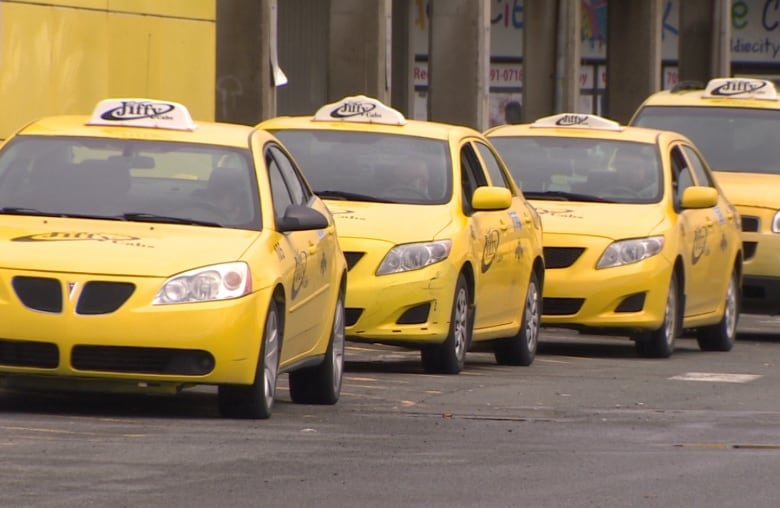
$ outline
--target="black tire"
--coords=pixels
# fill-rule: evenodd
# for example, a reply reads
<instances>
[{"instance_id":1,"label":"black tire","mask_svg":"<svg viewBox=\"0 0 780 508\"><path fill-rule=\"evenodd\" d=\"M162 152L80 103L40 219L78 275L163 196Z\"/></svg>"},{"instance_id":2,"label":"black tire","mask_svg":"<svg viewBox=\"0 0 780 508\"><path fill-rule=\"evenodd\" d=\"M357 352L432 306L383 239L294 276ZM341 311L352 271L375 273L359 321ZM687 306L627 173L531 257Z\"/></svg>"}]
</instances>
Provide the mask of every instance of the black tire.
<instances>
[{"instance_id":1,"label":"black tire","mask_svg":"<svg viewBox=\"0 0 780 508\"><path fill-rule=\"evenodd\" d=\"M473 314L468 285L463 274L460 274L455 288L448 335L444 342L440 344L426 347L421 350L421 356L424 370L428 373L459 374L464 367L466 353L470 346L473 329Z\"/></svg>"},{"instance_id":2,"label":"black tire","mask_svg":"<svg viewBox=\"0 0 780 508\"><path fill-rule=\"evenodd\" d=\"M533 272L530 279L524 305L520 329L515 337L497 341L494 345L494 353L496 361L500 365L527 366L532 364L535 358L540 330L540 326L542 302L541 290L537 274Z\"/></svg>"},{"instance_id":3,"label":"black tire","mask_svg":"<svg viewBox=\"0 0 780 508\"><path fill-rule=\"evenodd\" d=\"M345 325L343 295L339 294L333 314L333 318L329 343L323 362L318 365L290 372L289 377L289 388L292 401L296 403L311 404L335 404L339 399L342 383L344 367Z\"/></svg>"},{"instance_id":4,"label":"black tire","mask_svg":"<svg viewBox=\"0 0 780 508\"><path fill-rule=\"evenodd\" d=\"M663 324L657 329L645 334L642 334L634 338L636 350L640 356L648 358L668 358L673 353L675 341L680 327L679 322L681 316L679 298L677 276L673 272L670 282L665 307Z\"/></svg>"},{"instance_id":5,"label":"black tire","mask_svg":"<svg viewBox=\"0 0 780 508\"><path fill-rule=\"evenodd\" d=\"M740 308L740 293L738 285L737 273L735 269L731 274L727 287L725 297L724 313L720 321L714 325L702 327L697 330L697 341L702 351L730 351L732 348L736 339L737 329L737 324Z\"/></svg>"},{"instance_id":6,"label":"black tire","mask_svg":"<svg viewBox=\"0 0 780 508\"><path fill-rule=\"evenodd\" d=\"M221 415L228 418L266 419L271 416L278 374L281 344L281 332L278 305L272 301L267 312L261 346L254 381L252 385L220 385L218 391L219 410Z\"/></svg>"}]
</instances>

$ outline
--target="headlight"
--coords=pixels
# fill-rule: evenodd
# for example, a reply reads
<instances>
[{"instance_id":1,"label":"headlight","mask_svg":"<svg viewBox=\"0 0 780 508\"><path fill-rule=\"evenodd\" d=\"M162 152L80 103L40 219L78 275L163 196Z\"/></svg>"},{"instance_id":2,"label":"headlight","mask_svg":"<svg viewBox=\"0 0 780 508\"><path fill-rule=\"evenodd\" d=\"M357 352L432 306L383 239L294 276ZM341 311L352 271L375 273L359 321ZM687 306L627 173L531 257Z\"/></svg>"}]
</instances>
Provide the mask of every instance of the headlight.
<instances>
[{"instance_id":1,"label":"headlight","mask_svg":"<svg viewBox=\"0 0 780 508\"><path fill-rule=\"evenodd\" d=\"M451 246L451 241L447 240L433 242L419 243L400 245L395 247L389 251L382 261L376 273L378 275L382 275L415 270L438 262L447 258L450 252Z\"/></svg>"},{"instance_id":2,"label":"headlight","mask_svg":"<svg viewBox=\"0 0 780 508\"><path fill-rule=\"evenodd\" d=\"M198 302L229 299L239 297L251 292L251 280L249 266L243 262L234 262L201 268L182 273L168 279L162 286L153 300L153 305Z\"/></svg>"},{"instance_id":3,"label":"headlight","mask_svg":"<svg viewBox=\"0 0 780 508\"><path fill-rule=\"evenodd\" d=\"M780 211L776 212L773 218L772 223L771 229L773 233L780 233Z\"/></svg>"},{"instance_id":4,"label":"headlight","mask_svg":"<svg viewBox=\"0 0 780 508\"><path fill-rule=\"evenodd\" d=\"M637 262L655 255L662 251L664 244L664 236L655 236L653 237L618 241L611 244L605 251L599 260L596 267L598 269L625 265Z\"/></svg>"}]
</instances>

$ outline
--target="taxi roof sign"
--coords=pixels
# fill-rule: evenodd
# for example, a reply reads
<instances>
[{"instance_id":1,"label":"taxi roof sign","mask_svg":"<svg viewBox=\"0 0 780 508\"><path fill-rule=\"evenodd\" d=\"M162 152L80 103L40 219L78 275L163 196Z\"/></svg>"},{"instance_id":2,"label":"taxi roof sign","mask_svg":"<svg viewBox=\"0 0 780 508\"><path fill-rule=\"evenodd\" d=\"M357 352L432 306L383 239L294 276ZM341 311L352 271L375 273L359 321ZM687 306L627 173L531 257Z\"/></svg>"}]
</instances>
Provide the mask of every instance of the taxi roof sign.
<instances>
[{"instance_id":1,"label":"taxi roof sign","mask_svg":"<svg viewBox=\"0 0 780 508\"><path fill-rule=\"evenodd\" d=\"M703 94L704 98L724 98L745 99L778 100L778 96L776 88L773 82L765 79L747 78L714 78L709 81Z\"/></svg>"},{"instance_id":2,"label":"taxi roof sign","mask_svg":"<svg viewBox=\"0 0 780 508\"><path fill-rule=\"evenodd\" d=\"M533 122L529 127L564 128L570 128L591 129L617 131L621 131L623 128L619 123L597 115L576 113L563 113L540 118Z\"/></svg>"},{"instance_id":3,"label":"taxi roof sign","mask_svg":"<svg viewBox=\"0 0 780 508\"><path fill-rule=\"evenodd\" d=\"M314 121L336 121L362 123L370 123L392 125L404 125L406 120L403 114L397 110L390 107L376 99L359 95L344 98L336 102L324 105L316 112L313 118Z\"/></svg>"},{"instance_id":4,"label":"taxi roof sign","mask_svg":"<svg viewBox=\"0 0 780 508\"><path fill-rule=\"evenodd\" d=\"M141 127L192 131L197 127L186 107L176 102L139 98L115 98L99 101L86 125L123 126Z\"/></svg>"}]
</instances>

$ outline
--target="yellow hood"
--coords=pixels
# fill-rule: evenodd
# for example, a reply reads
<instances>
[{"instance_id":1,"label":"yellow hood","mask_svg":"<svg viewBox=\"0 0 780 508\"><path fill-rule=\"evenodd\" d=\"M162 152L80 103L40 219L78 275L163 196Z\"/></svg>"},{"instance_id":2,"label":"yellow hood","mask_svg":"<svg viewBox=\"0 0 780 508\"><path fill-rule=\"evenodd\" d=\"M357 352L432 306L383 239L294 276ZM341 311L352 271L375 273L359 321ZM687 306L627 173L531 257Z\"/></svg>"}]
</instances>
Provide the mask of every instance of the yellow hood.
<instances>
[{"instance_id":1,"label":"yellow hood","mask_svg":"<svg viewBox=\"0 0 780 508\"><path fill-rule=\"evenodd\" d=\"M774 209L780 208L780 174L748 173L717 171L715 176L724 193L731 203L736 206L747 206Z\"/></svg>"},{"instance_id":2,"label":"yellow hood","mask_svg":"<svg viewBox=\"0 0 780 508\"><path fill-rule=\"evenodd\" d=\"M415 205L334 201L326 201L327 205L334 217L338 235L345 238L386 240L395 244L436 239L437 234L451 222L451 209L445 205Z\"/></svg>"},{"instance_id":3,"label":"yellow hood","mask_svg":"<svg viewBox=\"0 0 780 508\"><path fill-rule=\"evenodd\" d=\"M0 269L101 274L112 275L164 277L192 268L239 259L249 246L261 234L255 231L188 226L77 219L0 216Z\"/></svg>"},{"instance_id":4,"label":"yellow hood","mask_svg":"<svg viewBox=\"0 0 780 508\"><path fill-rule=\"evenodd\" d=\"M541 217L544 233L575 234L613 239L634 238L652 234L654 230L662 221L663 217L660 205L615 204L548 201L533 200L532 203Z\"/></svg>"}]
</instances>

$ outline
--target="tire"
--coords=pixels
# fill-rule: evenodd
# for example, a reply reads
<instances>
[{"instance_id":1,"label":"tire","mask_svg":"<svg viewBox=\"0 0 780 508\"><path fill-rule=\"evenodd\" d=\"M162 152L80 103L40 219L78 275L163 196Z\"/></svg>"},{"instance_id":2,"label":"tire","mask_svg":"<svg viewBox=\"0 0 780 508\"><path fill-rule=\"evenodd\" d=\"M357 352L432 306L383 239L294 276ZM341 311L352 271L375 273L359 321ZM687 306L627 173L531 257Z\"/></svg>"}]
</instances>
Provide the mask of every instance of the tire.
<instances>
[{"instance_id":1,"label":"tire","mask_svg":"<svg viewBox=\"0 0 780 508\"><path fill-rule=\"evenodd\" d=\"M737 329L737 324L740 307L740 297L736 269L731 274L726 291L724 305L724 313L719 323L710 326L702 327L697 330L697 341L702 351L730 351L732 348L736 339Z\"/></svg>"},{"instance_id":2,"label":"tire","mask_svg":"<svg viewBox=\"0 0 780 508\"><path fill-rule=\"evenodd\" d=\"M277 303L272 301L267 313L254 381L252 385L220 385L218 391L219 412L224 418L266 419L271 416L279 368L281 341L281 332L278 307Z\"/></svg>"},{"instance_id":3,"label":"tire","mask_svg":"<svg viewBox=\"0 0 780 508\"><path fill-rule=\"evenodd\" d=\"M293 402L307 404L335 404L339 399L342 383L344 367L345 323L343 294L339 294L333 314L333 318L329 343L323 362L318 365L290 372L289 377L289 385L290 395Z\"/></svg>"},{"instance_id":4,"label":"tire","mask_svg":"<svg viewBox=\"0 0 780 508\"><path fill-rule=\"evenodd\" d=\"M448 335L443 343L433 346L427 346L420 351L424 370L428 373L457 374L464 368L466 352L470 348L473 329L473 314L468 286L464 275L460 274L455 288Z\"/></svg>"},{"instance_id":5,"label":"tire","mask_svg":"<svg viewBox=\"0 0 780 508\"><path fill-rule=\"evenodd\" d=\"M527 366L534 362L540 330L541 311L542 303L541 291L537 274L533 272L530 279L523 309L523 315L521 321L521 326L516 336L498 341L494 344L494 353L496 361L500 365Z\"/></svg>"},{"instance_id":6,"label":"tire","mask_svg":"<svg viewBox=\"0 0 780 508\"><path fill-rule=\"evenodd\" d=\"M651 358L668 358L672 354L676 337L678 333L679 327L680 311L677 275L673 272L670 282L665 306L663 323L658 329L635 337L635 345L637 353L642 357Z\"/></svg>"}]
</instances>

